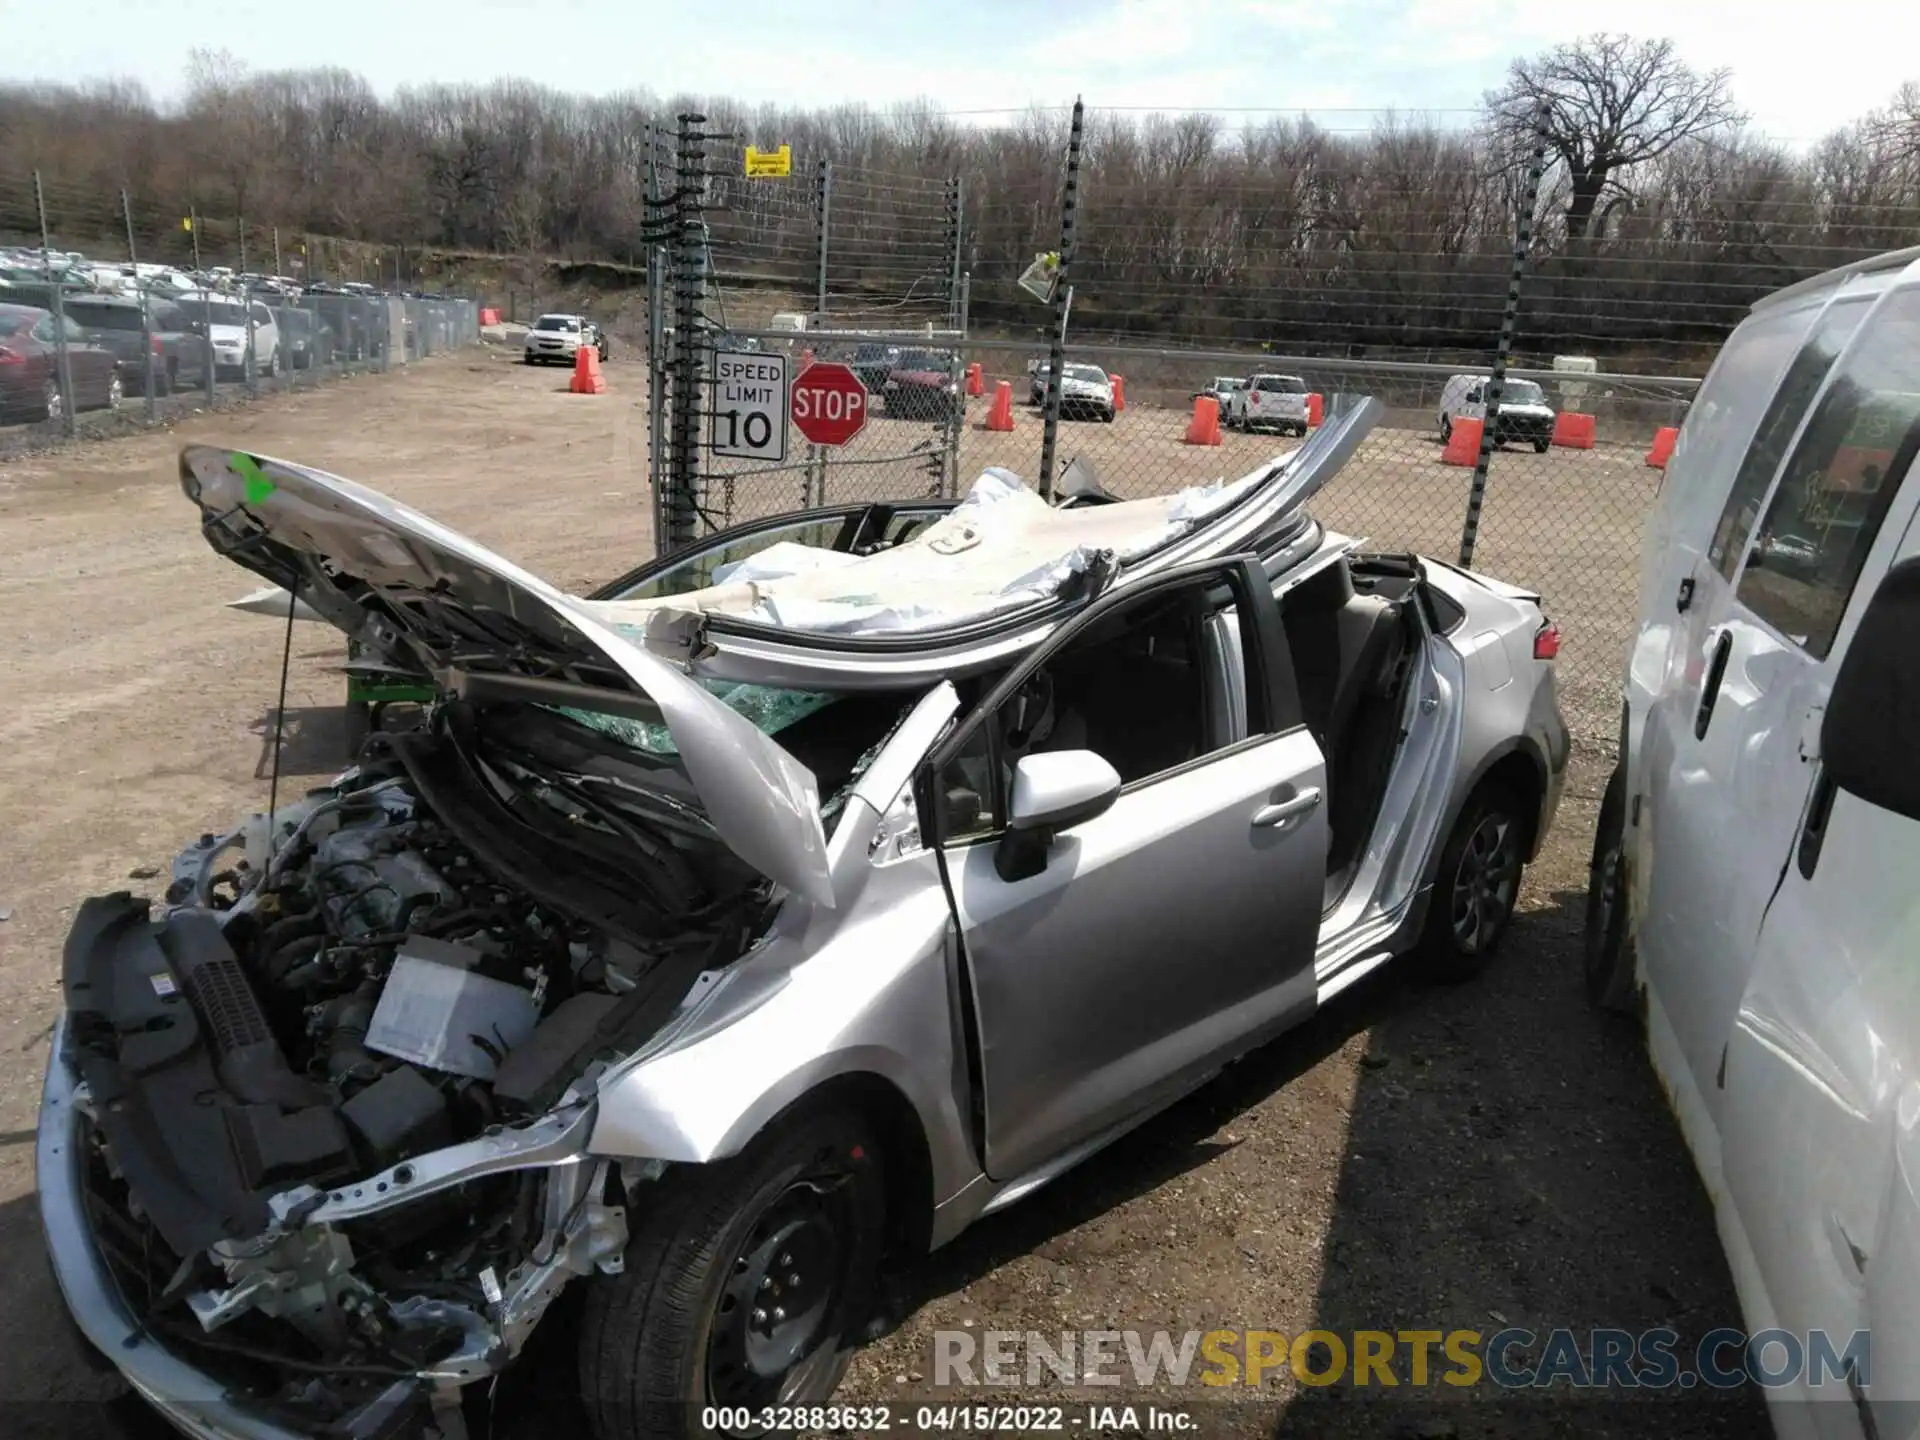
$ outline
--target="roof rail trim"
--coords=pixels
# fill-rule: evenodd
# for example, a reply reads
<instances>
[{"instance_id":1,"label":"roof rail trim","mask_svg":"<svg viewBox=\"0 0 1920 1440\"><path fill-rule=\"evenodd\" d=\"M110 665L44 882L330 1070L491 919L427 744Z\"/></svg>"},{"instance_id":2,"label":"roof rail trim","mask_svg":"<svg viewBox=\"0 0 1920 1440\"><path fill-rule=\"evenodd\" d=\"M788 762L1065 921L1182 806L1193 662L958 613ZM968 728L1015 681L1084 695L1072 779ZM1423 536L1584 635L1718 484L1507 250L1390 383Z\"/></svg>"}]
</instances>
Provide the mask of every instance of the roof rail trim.
<instances>
[{"instance_id":1,"label":"roof rail trim","mask_svg":"<svg viewBox=\"0 0 1920 1440\"><path fill-rule=\"evenodd\" d=\"M1766 296L1751 307L1751 313L1756 313L1774 306L1822 289L1835 287L1853 276L1903 268L1920 258L1920 245L1875 256L1839 267L1799 282Z\"/></svg>"}]
</instances>

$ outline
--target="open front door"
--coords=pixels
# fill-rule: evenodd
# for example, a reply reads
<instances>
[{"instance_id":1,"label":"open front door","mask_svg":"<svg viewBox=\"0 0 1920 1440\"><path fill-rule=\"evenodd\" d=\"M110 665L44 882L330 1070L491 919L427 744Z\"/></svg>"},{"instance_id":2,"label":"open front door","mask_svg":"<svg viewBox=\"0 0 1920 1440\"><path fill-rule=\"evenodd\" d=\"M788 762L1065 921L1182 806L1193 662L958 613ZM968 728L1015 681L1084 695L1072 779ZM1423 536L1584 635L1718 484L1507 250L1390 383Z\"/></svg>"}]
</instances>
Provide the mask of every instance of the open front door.
<instances>
[{"instance_id":1,"label":"open front door","mask_svg":"<svg viewBox=\"0 0 1920 1440\"><path fill-rule=\"evenodd\" d=\"M1169 1097L1314 1005L1313 967L1327 846L1323 756L1303 725L1274 599L1259 565L1239 559L1183 568L1108 598L1066 628L999 685L935 757L933 791L978 1020L986 1104L987 1172L1012 1179ZM1034 840L1021 827L1036 799L1036 776L1101 773L1103 761L1116 786ZM1231 606L1236 624L1216 621Z\"/></svg>"}]
</instances>

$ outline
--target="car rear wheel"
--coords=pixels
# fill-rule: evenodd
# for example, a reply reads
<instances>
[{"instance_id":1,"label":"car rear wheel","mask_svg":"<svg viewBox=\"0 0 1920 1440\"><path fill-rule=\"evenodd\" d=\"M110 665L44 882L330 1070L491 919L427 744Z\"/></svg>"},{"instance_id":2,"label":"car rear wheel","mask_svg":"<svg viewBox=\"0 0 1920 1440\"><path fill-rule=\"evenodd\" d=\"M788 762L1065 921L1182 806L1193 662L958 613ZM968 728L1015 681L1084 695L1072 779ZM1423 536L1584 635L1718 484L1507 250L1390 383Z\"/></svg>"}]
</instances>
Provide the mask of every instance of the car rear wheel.
<instances>
[{"instance_id":1,"label":"car rear wheel","mask_svg":"<svg viewBox=\"0 0 1920 1440\"><path fill-rule=\"evenodd\" d=\"M1588 1000L1594 1008L1623 1014L1633 1009L1634 963L1627 936L1627 862L1625 852L1626 770L1623 764L1616 766L1602 799L1590 863L1584 934L1584 976Z\"/></svg>"},{"instance_id":2,"label":"car rear wheel","mask_svg":"<svg viewBox=\"0 0 1920 1440\"><path fill-rule=\"evenodd\" d=\"M163 369L155 374L156 395L164 396L172 394L178 385L178 359L169 357L166 361Z\"/></svg>"},{"instance_id":3,"label":"car rear wheel","mask_svg":"<svg viewBox=\"0 0 1920 1440\"><path fill-rule=\"evenodd\" d=\"M1452 431L1450 417L1442 415L1439 422L1439 434L1441 443L1445 444L1450 440Z\"/></svg>"},{"instance_id":4,"label":"car rear wheel","mask_svg":"<svg viewBox=\"0 0 1920 1440\"><path fill-rule=\"evenodd\" d=\"M119 410L124 398L124 383L116 368L109 379L105 399L106 408L110 410Z\"/></svg>"},{"instance_id":5,"label":"car rear wheel","mask_svg":"<svg viewBox=\"0 0 1920 1440\"><path fill-rule=\"evenodd\" d=\"M42 417L49 422L63 419L65 409L63 397L57 378L49 377L44 383L42 397Z\"/></svg>"},{"instance_id":6,"label":"car rear wheel","mask_svg":"<svg viewBox=\"0 0 1920 1440\"><path fill-rule=\"evenodd\" d=\"M1442 980L1464 980L1479 974L1491 960L1510 923L1517 899L1525 860L1527 820L1521 804L1505 784L1485 784L1468 799L1443 850L1430 898L1423 946L1426 972Z\"/></svg>"},{"instance_id":7,"label":"car rear wheel","mask_svg":"<svg viewBox=\"0 0 1920 1440\"><path fill-rule=\"evenodd\" d=\"M858 1114L833 1109L781 1122L732 1160L671 1170L643 1194L629 1197L629 1217L639 1217L620 1276L597 1277L589 1287L579 1340L582 1394L598 1440L655 1440L659 1437L760 1434L758 1426L707 1428L701 1412L717 1406L745 1416L766 1407L821 1404L834 1392L875 1296L887 1202L877 1137Z\"/></svg>"},{"instance_id":8,"label":"car rear wheel","mask_svg":"<svg viewBox=\"0 0 1920 1440\"><path fill-rule=\"evenodd\" d=\"M1533 447L1536 453L1546 453L1550 446L1551 440L1544 438L1534 440Z\"/></svg>"}]
</instances>

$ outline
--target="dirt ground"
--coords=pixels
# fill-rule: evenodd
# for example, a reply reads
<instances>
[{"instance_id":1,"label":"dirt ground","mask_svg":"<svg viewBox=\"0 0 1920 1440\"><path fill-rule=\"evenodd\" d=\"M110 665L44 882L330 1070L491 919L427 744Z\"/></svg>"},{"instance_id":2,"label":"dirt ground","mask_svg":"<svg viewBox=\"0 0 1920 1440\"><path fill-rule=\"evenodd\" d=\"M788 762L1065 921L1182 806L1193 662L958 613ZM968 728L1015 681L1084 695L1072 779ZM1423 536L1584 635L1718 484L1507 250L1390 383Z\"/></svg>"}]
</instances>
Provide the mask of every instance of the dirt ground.
<instances>
[{"instance_id":1,"label":"dirt ground","mask_svg":"<svg viewBox=\"0 0 1920 1440\"><path fill-rule=\"evenodd\" d=\"M1578 750L1557 830L1533 868L1506 948L1476 984L1440 989L1391 972L1349 994L1118 1146L899 1278L908 1302L903 1322L855 1356L843 1401L999 1398L930 1391L933 1333L938 1330L1640 1328L1669 1323L1688 1339L1738 1318L1710 1213L1635 1038L1595 1020L1580 998L1579 925L1588 835L1604 778L1604 754ZM650 554L641 367L615 359L609 395L568 395L562 371L532 371L480 350L113 440L0 465L0 648L11 662L0 709L0 1432L132 1436L164 1433L111 1376L98 1374L61 1322L32 1203L32 1135L66 925L84 894L160 888L152 873L200 832L266 804L281 626L224 607L256 586L197 537L171 458L180 443L205 439L296 458L368 481L576 589ZM1751 1395L1619 1405L1490 1388L1333 1397L1291 1384L1202 1401L1188 1391L1154 1397L1196 1419L1191 1434L1676 1437L1761 1433ZM1441 468L1431 440L1377 438L1322 509L1333 524L1451 555L1466 472ZM1502 456L1495 472L1528 515L1560 516L1569 538L1645 500L1637 457ZM1169 411L1067 429L1061 457L1106 453L1109 479L1142 494L1159 477L1235 475L1286 442L1234 438L1218 451L1161 443ZM342 760L340 648L327 633L296 628L283 754L283 786L333 774ZM1503 522L1479 563L1567 598L1580 573L1556 530L1519 548L1525 516ZM572 1424L563 1374L501 1387L496 1435L551 1434ZM1611 727L1599 680L1575 730ZM1030 474L1031 436L993 437ZM543 1326L546 1351L563 1348L564 1313ZM994 456L968 431L969 469Z\"/></svg>"}]
</instances>

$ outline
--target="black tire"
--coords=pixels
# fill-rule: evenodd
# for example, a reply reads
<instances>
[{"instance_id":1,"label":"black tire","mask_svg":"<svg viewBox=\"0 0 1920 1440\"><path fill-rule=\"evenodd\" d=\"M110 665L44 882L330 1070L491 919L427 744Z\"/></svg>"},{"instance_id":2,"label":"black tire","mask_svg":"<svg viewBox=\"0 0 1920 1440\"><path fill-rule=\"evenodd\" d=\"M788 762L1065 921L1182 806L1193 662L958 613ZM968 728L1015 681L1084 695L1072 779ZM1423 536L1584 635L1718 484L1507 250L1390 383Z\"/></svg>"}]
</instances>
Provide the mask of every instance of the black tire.
<instances>
[{"instance_id":1,"label":"black tire","mask_svg":"<svg viewBox=\"0 0 1920 1440\"><path fill-rule=\"evenodd\" d=\"M1439 433L1441 443L1446 444L1451 439L1452 428L1450 417L1442 415L1440 419Z\"/></svg>"},{"instance_id":2,"label":"black tire","mask_svg":"<svg viewBox=\"0 0 1920 1440\"><path fill-rule=\"evenodd\" d=\"M620 1276L598 1277L589 1284L581 1325L579 1360L583 1400L597 1440L653 1440L759 1431L713 1431L701 1426L702 1408L824 1403L845 1371L854 1339L871 1315L885 1228L886 1197L877 1137L862 1117L839 1109L784 1118L731 1161L675 1169L631 1199L627 1214L637 1219ZM808 1310L787 1320L771 1302L798 1292Z\"/></svg>"},{"instance_id":3,"label":"black tire","mask_svg":"<svg viewBox=\"0 0 1920 1440\"><path fill-rule=\"evenodd\" d=\"M1429 900L1422 950L1424 970L1435 979L1456 981L1474 978L1488 966L1510 924L1524 871L1526 847L1531 822L1523 805L1507 786L1495 782L1482 784L1467 800L1444 847Z\"/></svg>"},{"instance_id":4,"label":"black tire","mask_svg":"<svg viewBox=\"0 0 1920 1440\"><path fill-rule=\"evenodd\" d=\"M535 358L531 355L523 355L523 363L528 366L532 366L536 364Z\"/></svg>"},{"instance_id":5,"label":"black tire","mask_svg":"<svg viewBox=\"0 0 1920 1440\"><path fill-rule=\"evenodd\" d=\"M1547 439L1538 439L1533 442L1533 447L1536 453L1544 454L1548 451L1551 442Z\"/></svg>"},{"instance_id":6,"label":"black tire","mask_svg":"<svg viewBox=\"0 0 1920 1440\"><path fill-rule=\"evenodd\" d=\"M178 387L178 357L169 357L165 362L164 368L155 374L156 393L160 396L170 396Z\"/></svg>"},{"instance_id":7,"label":"black tire","mask_svg":"<svg viewBox=\"0 0 1920 1440\"><path fill-rule=\"evenodd\" d=\"M1603 795L1590 862L1584 932L1584 980L1589 1003L1597 1010L1626 1014L1634 1010L1635 966L1627 930L1628 864L1625 852L1626 770L1623 762L1615 768Z\"/></svg>"}]
</instances>

